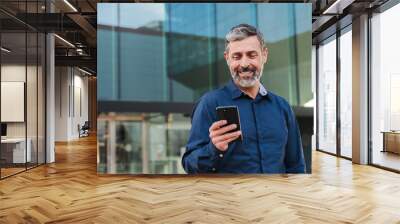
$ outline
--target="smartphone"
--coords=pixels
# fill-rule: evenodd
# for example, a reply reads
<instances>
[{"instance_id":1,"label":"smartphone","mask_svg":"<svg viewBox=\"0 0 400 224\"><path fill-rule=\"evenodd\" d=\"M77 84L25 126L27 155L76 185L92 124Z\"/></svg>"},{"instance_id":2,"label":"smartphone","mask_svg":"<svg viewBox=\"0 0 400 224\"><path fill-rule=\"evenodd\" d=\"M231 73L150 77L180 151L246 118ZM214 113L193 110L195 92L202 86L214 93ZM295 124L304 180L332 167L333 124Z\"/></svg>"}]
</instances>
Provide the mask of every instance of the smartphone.
<instances>
[{"instance_id":1,"label":"smartphone","mask_svg":"<svg viewBox=\"0 0 400 224\"><path fill-rule=\"evenodd\" d=\"M228 132L235 132L241 130L240 125L240 120L239 111L237 107L238 106L220 106L216 108L217 116L219 120L226 120L227 122L227 124L223 126L225 126L233 124L236 124L237 128ZM241 134L240 139L242 139L242 135Z\"/></svg>"}]
</instances>

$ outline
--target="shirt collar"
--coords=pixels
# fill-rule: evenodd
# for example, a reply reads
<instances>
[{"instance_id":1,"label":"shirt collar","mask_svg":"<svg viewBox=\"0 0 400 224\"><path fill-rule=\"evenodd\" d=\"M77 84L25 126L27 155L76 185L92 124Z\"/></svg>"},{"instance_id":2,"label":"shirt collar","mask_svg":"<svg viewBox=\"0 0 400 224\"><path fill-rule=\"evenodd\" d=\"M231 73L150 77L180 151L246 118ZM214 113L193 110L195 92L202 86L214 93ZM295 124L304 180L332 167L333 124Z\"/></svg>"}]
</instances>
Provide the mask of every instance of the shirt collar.
<instances>
[{"instance_id":1,"label":"shirt collar","mask_svg":"<svg viewBox=\"0 0 400 224\"><path fill-rule=\"evenodd\" d=\"M233 100L234 99L238 98L244 94L237 86L231 78L228 84L227 83L227 88L228 88L231 94ZM261 82L260 83L259 94L264 97L267 96L268 96L268 92Z\"/></svg>"}]
</instances>

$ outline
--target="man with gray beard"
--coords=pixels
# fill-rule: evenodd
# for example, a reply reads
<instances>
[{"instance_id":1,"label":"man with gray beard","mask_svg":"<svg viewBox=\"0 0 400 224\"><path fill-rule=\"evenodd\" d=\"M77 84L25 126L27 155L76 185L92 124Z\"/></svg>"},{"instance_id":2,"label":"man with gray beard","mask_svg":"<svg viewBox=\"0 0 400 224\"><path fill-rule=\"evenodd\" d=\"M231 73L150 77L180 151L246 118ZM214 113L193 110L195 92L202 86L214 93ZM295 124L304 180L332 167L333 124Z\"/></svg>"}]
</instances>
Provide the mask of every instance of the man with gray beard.
<instances>
[{"instance_id":1,"label":"man with gray beard","mask_svg":"<svg viewBox=\"0 0 400 224\"><path fill-rule=\"evenodd\" d=\"M221 88L207 93L201 97L192 114L192 125L186 150L182 159L182 164L186 172L190 174L197 173L305 173L305 165L299 129L293 111L285 99L267 90L260 82L264 65L268 57L268 51L265 45L263 35L253 26L246 24L241 24L232 28L226 36L226 42L224 55L232 77L229 83ZM215 109L220 106L236 106L240 112L240 131L230 132L236 128L236 124L228 125L226 120L218 120Z\"/></svg>"}]
</instances>

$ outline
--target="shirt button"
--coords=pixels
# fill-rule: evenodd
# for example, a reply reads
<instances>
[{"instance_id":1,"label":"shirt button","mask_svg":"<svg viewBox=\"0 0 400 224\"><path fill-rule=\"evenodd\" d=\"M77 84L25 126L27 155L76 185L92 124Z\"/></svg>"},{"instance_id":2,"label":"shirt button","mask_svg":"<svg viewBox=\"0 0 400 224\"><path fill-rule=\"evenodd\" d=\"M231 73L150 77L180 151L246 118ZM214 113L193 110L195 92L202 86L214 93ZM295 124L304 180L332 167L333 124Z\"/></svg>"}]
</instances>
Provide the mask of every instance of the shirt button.
<instances>
[{"instance_id":1,"label":"shirt button","mask_svg":"<svg viewBox=\"0 0 400 224\"><path fill-rule=\"evenodd\" d=\"M212 171L214 171L215 173L216 170L213 166Z\"/></svg>"},{"instance_id":2,"label":"shirt button","mask_svg":"<svg viewBox=\"0 0 400 224\"><path fill-rule=\"evenodd\" d=\"M221 154L220 152L219 157L222 158L223 156L222 152Z\"/></svg>"}]
</instances>

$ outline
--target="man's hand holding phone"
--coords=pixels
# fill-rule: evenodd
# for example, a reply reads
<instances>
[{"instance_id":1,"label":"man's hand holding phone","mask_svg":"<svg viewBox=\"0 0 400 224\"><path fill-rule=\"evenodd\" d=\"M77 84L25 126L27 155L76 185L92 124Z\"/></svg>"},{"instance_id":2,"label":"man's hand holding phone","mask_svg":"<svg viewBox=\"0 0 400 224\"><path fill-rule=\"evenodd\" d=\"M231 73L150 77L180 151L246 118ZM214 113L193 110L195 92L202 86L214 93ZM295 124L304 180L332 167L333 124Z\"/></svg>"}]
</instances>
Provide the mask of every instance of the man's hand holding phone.
<instances>
[{"instance_id":1,"label":"man's hand holding phone","mask_svg":"<svg viewBox=\"0 0 400 224\"><path fill-rule=\"evenodd\" d=\"M217 149L221 151L226 151L228 148L228 144L236 139L241 136L241 131L229 132L236 129L237 125L236 124L232 124L225 126L228 122L225 120L220 120L218 121L213 123L209 129L210 137L212 142Z\"/></svg>"}]
</instances>

